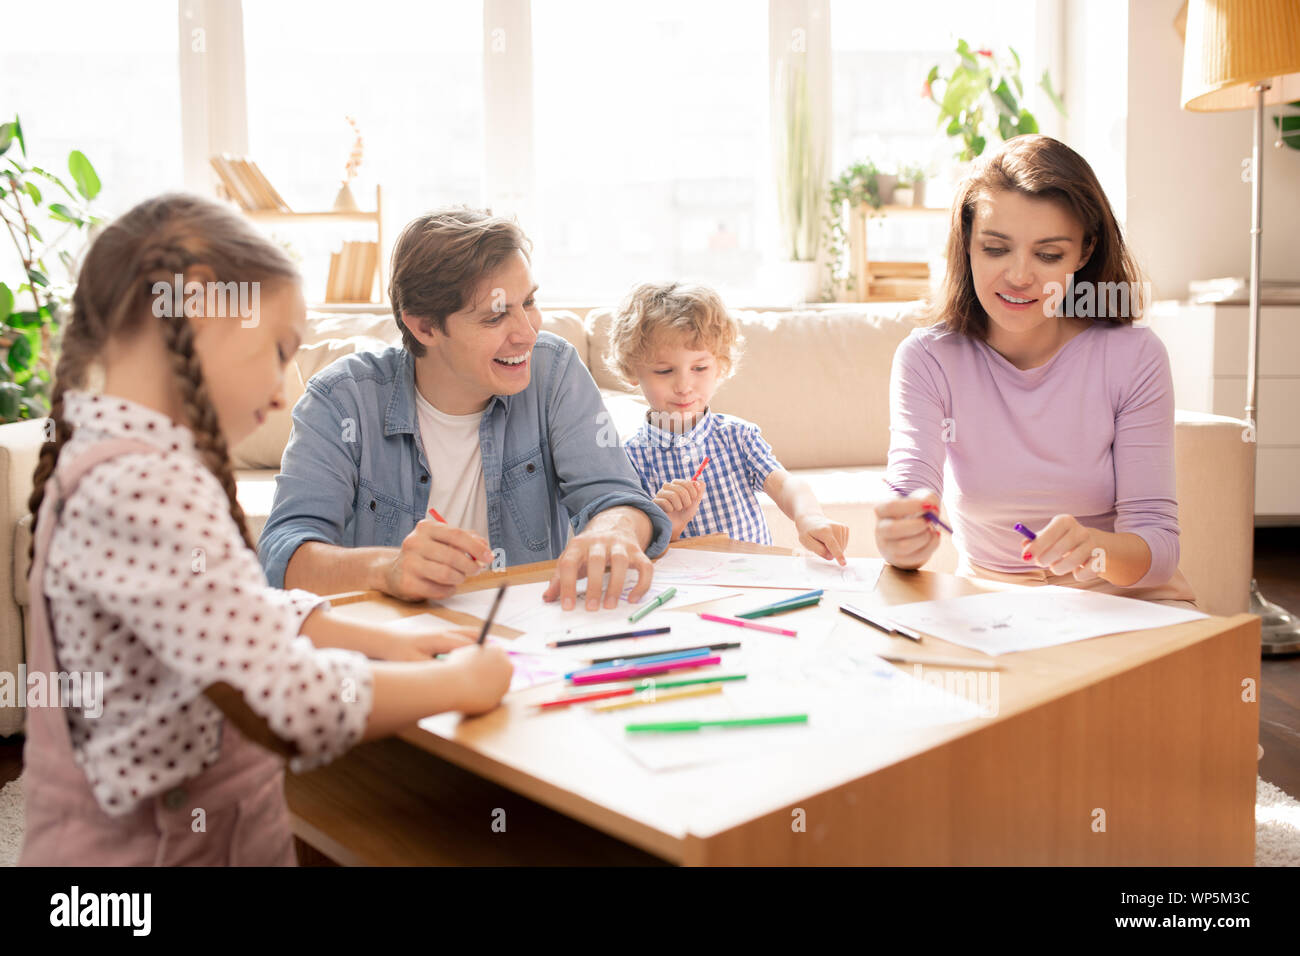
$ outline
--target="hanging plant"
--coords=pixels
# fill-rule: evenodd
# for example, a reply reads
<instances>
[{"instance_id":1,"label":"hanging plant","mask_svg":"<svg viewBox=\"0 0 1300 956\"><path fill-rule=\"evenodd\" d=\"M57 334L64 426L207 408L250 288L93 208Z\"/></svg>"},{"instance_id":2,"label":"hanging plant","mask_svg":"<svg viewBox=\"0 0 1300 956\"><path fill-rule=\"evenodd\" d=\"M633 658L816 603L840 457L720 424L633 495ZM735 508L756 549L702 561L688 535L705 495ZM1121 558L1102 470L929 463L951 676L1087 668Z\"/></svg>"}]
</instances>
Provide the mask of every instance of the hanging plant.
<instances>
[{"instance_id":1,"label":"hanging plant","mask_svg":"<svg viewBox=\"0 0 1300 956\"><path fill-rule=\"evenodd\" d=\"M1015 136L1039 131L1037 120L1022 104L1024 89L1020 75L1021 61L1014 48L1008 48L1011 60L997 57L991 49L971 50L966 40L959 40L956 49L958 63L946 77L936 63L927 75L922 95L935 103L939 109L938 125L945 128L946 134L960 143L956 157L965 163L981 155L990 139L996 137L1004 141ZM1048 71L1044 70L1038 85L1061 115L1065 115L1064 105L1052 85Z\"/></svg>"}]
</instances>

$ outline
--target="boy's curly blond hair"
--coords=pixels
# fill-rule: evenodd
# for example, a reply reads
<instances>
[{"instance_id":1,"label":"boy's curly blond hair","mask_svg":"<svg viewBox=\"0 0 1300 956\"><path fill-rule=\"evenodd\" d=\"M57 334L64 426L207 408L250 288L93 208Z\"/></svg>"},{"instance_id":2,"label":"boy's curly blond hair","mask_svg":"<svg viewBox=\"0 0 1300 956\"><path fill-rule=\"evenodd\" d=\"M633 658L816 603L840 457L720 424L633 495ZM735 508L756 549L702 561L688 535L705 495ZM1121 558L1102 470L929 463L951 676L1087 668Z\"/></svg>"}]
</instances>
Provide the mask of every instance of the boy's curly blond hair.
<instances>
[{"instance_id":1,"label":"boy's curly blond hair","mask_svg":"<svg viewBox=\"0 0 1300 956\"><path fill-rule=\"evenodd\" d=\"M739 324L728 312L720 297L713 289L699 284L671 283L645 283L634 288L617 309L609 334L609 345L605 357L606 366L626 385L632 388L636 365L643 363L656 344L666 335L685 337L690 347L710 352L720 362L722 378L730 377L738 366L743 345Z\"/></svg>"}]
</instances>

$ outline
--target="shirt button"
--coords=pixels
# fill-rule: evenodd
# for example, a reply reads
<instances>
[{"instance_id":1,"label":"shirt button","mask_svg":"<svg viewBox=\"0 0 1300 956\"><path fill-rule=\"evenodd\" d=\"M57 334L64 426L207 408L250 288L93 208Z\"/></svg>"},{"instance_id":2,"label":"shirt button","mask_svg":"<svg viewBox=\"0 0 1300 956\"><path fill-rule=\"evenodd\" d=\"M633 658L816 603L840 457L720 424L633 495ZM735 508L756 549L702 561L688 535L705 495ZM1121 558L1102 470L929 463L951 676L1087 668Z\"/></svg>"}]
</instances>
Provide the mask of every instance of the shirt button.
<instances>
[{"instance_id":1,"label":"shirt button","mask_svg":"<svg viewBox=\"0 0 1300 956\"><path fill-rule=\"evenodd\" d=\"M168 791L163 798L164 805L170 810L178 810L184 805L187 799L187 795L184 789L179 786Z\"/></svg>"},{"instance_id":2,"label":"shirt button","mask_svg":"<svg viewBox=\"0 0 1300 956\"><path fill-rule=\"evenodd\" d=\"M377 502L374 500L372 500L369 505L369 508L372 512L377 510Z\"/></svg>"},{"instance_id":3,"label":"shirt button","mask_svg":"<svg viewBox=\"0 0 1300 956\"><path fill-rule=\"evenodd\" d=\"M419 482L423 484L428 482L428 474L422 474L419 479Z\"/></svg>"},{"instance_id":4,"label":"shirt button","mask_svg":"<svg viewBox=\"0 0 1300 956\"><path fill-rule=\"evenodd\" d=\"M528 473L533 473L535 470L535 465L532 463L527 463L525 470Z\"/></svg>"}]
</instances>

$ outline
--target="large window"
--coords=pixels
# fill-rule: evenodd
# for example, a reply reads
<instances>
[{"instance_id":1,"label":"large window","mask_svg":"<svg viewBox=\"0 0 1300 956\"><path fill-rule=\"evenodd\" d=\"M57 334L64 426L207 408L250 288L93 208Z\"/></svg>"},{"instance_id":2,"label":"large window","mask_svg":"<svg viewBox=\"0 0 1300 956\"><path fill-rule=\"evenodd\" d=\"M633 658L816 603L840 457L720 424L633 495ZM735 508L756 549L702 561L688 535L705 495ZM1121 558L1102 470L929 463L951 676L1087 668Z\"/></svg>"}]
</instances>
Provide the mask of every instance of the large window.
<instances>
[{"instance_id":1,"label":"large window","mask_svg":"<svg viewBox=\"0 0 1300 956\"><path fill-rule=\"evenodd\" d=\"M926 205L946 205L953 185L955 147L937 127L938 108L921 94L930 67L939 63L945 73L951 68L958 37L967 40L974 49L992 48L1005 55L1009 46L1021 57L1026 106L1042 121L1044 108L1053 109L1035 87L1044 67L1037 40L1045 7L1040 0L931 0L921 13L891 3L831 0L833 95L832 177L852 163L870 160L884 171L895 171L900 163L924 166L933 178L927 186ZM943 219L901 219L890 222L873 219L868 241L876 258L921 259L942 250L948 223Z\"/></svg>"},{"instance_id":2,"label":"large window","mask_svg":"<svg viewBox=\"0 0 1300 956\"><path fill-rule=\"evenodd\" d=\"M180 127L177 0L137 0L128 16L102 0L49 0L25 5L17 18L8 18L0 37L0 122L21 116L31 164L46 167L72 185L66 166L69 151L79 149L91 160L103 185L94 207L107 216L120 214L145 197L183 186ZM0 248L0 273L9 281L20 269L12 247L6 238ZM43 229L46 238L54 237L56 229Z\"/></svg>"},{"instance_id":3,"label":"large window","mask_svg":"<svg viewBox=\"0 0 1300 956\"><path fill-rule=\"evenodd\" d=\"M355 137L345 117L354 118L363 136L364 155L359 177L351 186L360 208L374 209L376 183L383 191L385 244L389 246L403 224L433 207L454 202L478 206L482 202L483 112L482 5L472 0L440 0L415 4L393 0L369 0L361 7L350 0L321 0L308 4L275 0L243 3L250 154L294 211L328 210L334 202ZM300 255L309 293L324 288L329 251L346 238L374 239L373 229L285 225L274 231Z\"/></svg>"},{"instance_id":4,"label":"large window","mask_svg":"<svg viewBox=\"0 0 1300 956\"><path fill-rule=\"evenodd\" d=\"M547 301L568 298L609 301L638 281L693 277L710 282L726 293L754 289L766 255L773 254L768 110L767 1L758 0L700 3L695 0L670 0L640 5L577 0L563 3L537 2L532 5L534 78L537 275Z\"/></svg>"}]
</instances>

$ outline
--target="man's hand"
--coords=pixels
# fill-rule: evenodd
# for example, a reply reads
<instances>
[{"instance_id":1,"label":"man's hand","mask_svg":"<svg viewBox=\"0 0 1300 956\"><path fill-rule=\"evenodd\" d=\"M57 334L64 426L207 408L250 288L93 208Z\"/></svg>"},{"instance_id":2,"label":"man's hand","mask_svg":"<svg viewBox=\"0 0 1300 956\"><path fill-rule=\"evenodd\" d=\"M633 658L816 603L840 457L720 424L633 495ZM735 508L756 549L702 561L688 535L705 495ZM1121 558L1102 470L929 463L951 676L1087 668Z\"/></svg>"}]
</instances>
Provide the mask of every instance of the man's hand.
<instances>
[{"instance_id":1,"label":"man's hand","mask_svg":"<svg viewBox=\"0 0 1300 956\"><path fill-rule=\"evenodd\" d=\"M672 540L678 539L685 528L697 513L704 494L704 482L700 480L676 479L663 485L653 500L668 516L672 524Z\"/></svg>"},{"instance_id":2,"label":"man's hand","mask_svg":"<svg viewBox=\"0 0 1300 956\"><path fill-rule=\"evenodd\" d=\"M547 603L560 599L564 610L571 610L576 603L577 581L584 576L587 580L586 610L597 610L602 604L602 585L606 569L611 574L604 595L604 607L612 609L619 602L629 567L637 572L639 580L627 599L635 604L647 592L653 576L653 567L643 550L649 541L652 528L649 518L637 509L619 506L594 516L583 532L572 538L560 557L543 598Z\"/></svg>"},{"instance_id":3,"label":"man's hand","mask_svg":"<svg viewBox=\"0 0 1300 956\"><path fill-rule=\"evenodd\" d=\"M426 518L404 539L396 556L383 570L380 589L392 596L409 601L444 598L451 595L466 578L491 565L492 553L488 542L475 533Z\"/></svg>"}]
</instances>

